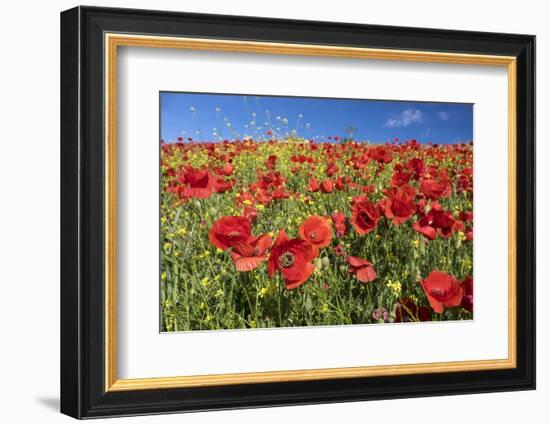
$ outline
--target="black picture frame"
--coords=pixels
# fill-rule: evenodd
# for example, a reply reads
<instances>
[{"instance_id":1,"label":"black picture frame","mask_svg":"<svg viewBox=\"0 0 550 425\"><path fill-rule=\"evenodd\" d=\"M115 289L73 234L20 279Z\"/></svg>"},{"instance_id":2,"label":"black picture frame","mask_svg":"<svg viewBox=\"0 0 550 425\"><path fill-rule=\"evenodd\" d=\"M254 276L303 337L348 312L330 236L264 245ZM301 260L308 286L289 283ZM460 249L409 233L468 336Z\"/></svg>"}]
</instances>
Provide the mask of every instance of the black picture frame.
<instances>
[{"instance_id":1,"label":"black picture frame","mask_svg":"<svg viewBox=\"0 0 550 425\"><path fill-rule=\"evenodd\" d=\"M306 404L535 389L535 36L525 35L443 30L230 16L89 7L77 7L61 13L61 412L76 418L83 418L254 407ZM133 391L105 392L104 294L104 180L105 172L103 139L104 135L104 32L131 33L287 43L296 43L441 52L516 56L517 62L517 367L512 369L357 378Z\"/></svg>"}]
</instances>

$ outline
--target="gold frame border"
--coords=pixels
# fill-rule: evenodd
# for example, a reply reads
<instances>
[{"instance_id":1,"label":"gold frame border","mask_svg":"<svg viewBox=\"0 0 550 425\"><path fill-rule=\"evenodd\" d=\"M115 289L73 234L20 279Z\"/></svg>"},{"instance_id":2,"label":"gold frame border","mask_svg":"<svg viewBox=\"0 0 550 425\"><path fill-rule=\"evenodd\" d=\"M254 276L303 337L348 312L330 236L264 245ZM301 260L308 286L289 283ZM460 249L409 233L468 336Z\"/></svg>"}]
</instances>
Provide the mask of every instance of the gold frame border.
<instances>
[{"instance_id":1,"label":"gold frame border","mask_svg":"<svg viewBox=\"0 0 550 425\"><path fill-rule=\"evenodd\" d=\"M517 364L516 341L517 322L516 317L516 236L516 87L517 83L516 58L512 56L501 56L470 54L331 46L208 39L152 36L105 33L105 40L105 182L105 363L105 391L126 391L259 383L399 375L491 370L515 368ZM391 365L245 373L238 373L134 379L117 379L116 364L116 266L117 262L116 249L116 178L117 50L121 46L240 52L256 53L331 57L418 62L505 66L508 73L508 358L504 359Z\"/></svg>"}]
</instances>

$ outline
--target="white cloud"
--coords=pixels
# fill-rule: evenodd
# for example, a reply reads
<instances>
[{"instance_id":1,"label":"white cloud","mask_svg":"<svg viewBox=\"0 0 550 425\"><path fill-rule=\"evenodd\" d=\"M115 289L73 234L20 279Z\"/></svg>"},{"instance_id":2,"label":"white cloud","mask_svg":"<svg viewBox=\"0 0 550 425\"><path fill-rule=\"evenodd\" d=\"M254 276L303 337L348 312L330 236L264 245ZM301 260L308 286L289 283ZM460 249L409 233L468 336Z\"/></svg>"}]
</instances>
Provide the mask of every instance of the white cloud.
<instances>
[{"instance_id":1,"label":"white cloud","mask_svg":"<svg viewBox=\"0 0 550 425\"><path fill-rule=\"evenodd\" d=\"M421 111L417 109L406 109L399 114L399 116L390 118L387 119L383 127L406 127L414 123L421 123L423 119L423 115Z\"/></svg>"},{"instance_id":2,"label":"white cloud","mask_svg":"<svg viewBox=\"0 0 550 425\"><path fill-rule=\"evenodd\" d=\"M448 113L443 111L439 111L438 114L439 118L444 121L447 121L449 119L449 115Z\"/></svg>"}]
</instances>

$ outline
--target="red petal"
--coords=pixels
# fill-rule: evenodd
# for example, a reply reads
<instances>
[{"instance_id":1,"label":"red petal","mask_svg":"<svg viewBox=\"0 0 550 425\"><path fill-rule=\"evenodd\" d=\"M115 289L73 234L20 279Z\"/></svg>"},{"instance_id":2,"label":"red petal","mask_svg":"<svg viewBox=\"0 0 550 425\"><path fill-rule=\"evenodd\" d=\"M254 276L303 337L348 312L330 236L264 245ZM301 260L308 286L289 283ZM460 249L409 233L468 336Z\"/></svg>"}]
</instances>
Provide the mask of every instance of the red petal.
<instances>
[{"instance_id":1,"label":"red petal","mask_svg":"<svg viewBox=\"0 0 550 425\"><path fill-rule=\"evenodd\" d=\"M461 304L463 296L463 291L461 287L459 285L458 289L453 297L443 302L444 306L448 308L455 307Z\"/></svg>"},{"instance_id":2,"label":"red petal","mask_svg":"<svg viewBox=\"0 0 550 425\"><path fill-rule=\"evenodd\" d=\"M315 269L314 265L310 263L306 263L303 267L303 273L300 279L296 280L293 280L285 279L285 288L291 290L289 289L294 289L298 287L308 280L311 275Z\"/></svg>"},{"instance_id":3,"label":"red petal","mask_svg":"<svg viewBox=\"0 0 550 425\"><path fill-rule=\"evenodd\" d=\"M369 266L373 265L369 261L358 257L353 256L349 256L347 259L349 265L353 267L358 267Z\"/></svg>"},{"instance_id":4,"label":"red petal","mask_svg":"<svg viewBox=\"0 0 550 425\"><path fill-rule=\"evenodd\" d=\"M233 250L232 254L235 253L239 255L240 256L248 257L252 257L254 254L254 247L251 245L247 243L238 243L233 246Z\"/></svg>"},{"instance_id":5,"label":"red petal","mask_svg":"<svg viewBox=\"0 0 550 425\"><path fill-rule=\"evenodd\" d=\"M428 300L433 310L437 313L442 313L444 309L442 304L434 298L429 295L427 295Z\"/></svg>"},{"instance_id":6,"label":"red petal","mask_svg":"<svg viewBox=\"0 0 550 425\"><path fill-rule=\"evenodd\" d=\"M275 241L275 245L279 245L289 240L288 236L285 231L286 230L280 229L277 237Z\"/></svg>"},{"instance_id":7,"label":"red petal","mask_svg":"<svg viewBox=\"0 0 550 425\"><path fill-rule=\"evenodd\" d=\"M359 281L365 283L367 283L375 279L376 279L377 276L373 268L369 266L361 268L357 271L356 276Z\"/></svg>"},{"instance_id":8,"label":"red petal","mask_svg":"<svg viewBox=\"0 0 550 425\"><path fill-rule=\"evenodd\" d=\"M267 269L269 277L273 277L277 269L277 260L276 253L272 251L270 255L268 260Z\"/></svg>"},{"instance_id":9,"label":"red petal","mask_svg":"<svg viewBox=\"0 0 550 425\"><path fill-rule=\"evenodd\" d=\"M255 246L259 253L263 254L266 251L270 248L273 242L273 240L269 234L264 234L257 239L256 244Z\"/></svg>"},{"instance_id":10,"label":"red petal","mask_svg":"<svg viewBox=\"0 0 550 425\"><path fill-rule=\"evenodd\" d=\"M232 257L237 271L245 272L253 270L257 268L263 261L267 259L267 255L263 255L256 257L241 257L236 259Z\"/></svg>"},{"instance_id":11,"label":"red petal","mask_svg":"<svg viewBox=\"0 0 550 425\"><path fill-rule=\"evenodd\" d=\"M207 188L185 188L183 191L184 196L186 197L204 199L209 198L212 193L211 189Z\"/></svg>"},{"instance_id":12,"label":"red petal","mask_svg":"<svg viewBox=\"0 0 550 425\"><path fill-rule=\"evenodd\" d=\"M297 258L296 259L297 262L307 262L312 260L316 257L318 253L318 249L305 240L299 239L293 239L289 241L288 250L294 254Z\"/></svg>"},{"instance_id":13,"label":"red petal","mask_svg":"<svg viewBox=\"0 0 550 425\"><path fill-rule=\"evenodd\" d=\"M219 241L216 237L215 234L215 227L211 228L208 235L210 243L216 247L217 248L225 250L229 247Z\"/></svg>"},{"instance_id":14,"label":"red petal","mask_svg":"<svg viewBox=\"0 0 550 425\"><path fill-rule=\"evenodd\" d=\"M417 222L412 225L414 230L426 237L426 238L430 240L434 240L436 237L437 233L436 229L430 226L421 226L419 223L421 222Z\"/></svg>"}]
</instances>

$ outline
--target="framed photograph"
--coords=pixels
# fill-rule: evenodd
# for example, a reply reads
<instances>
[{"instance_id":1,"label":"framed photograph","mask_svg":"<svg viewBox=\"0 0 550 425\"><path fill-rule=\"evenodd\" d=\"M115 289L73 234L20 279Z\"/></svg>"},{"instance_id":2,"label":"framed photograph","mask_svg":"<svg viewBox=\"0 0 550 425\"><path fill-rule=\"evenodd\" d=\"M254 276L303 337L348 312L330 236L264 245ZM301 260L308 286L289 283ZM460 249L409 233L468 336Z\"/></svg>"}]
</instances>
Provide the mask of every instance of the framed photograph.
<instances>
[{"instance_id":1,"label":"framed photograph","mask_svg":"<svg viewBox=\"0 0 550 425\"><path fill-rule=\"evenodd\" d=\"M535 389L535 36L119 9L78 7L61 13L61 193L62 197L61 362L61 412L79 418Z\"/></svg>"}]
</instances>

